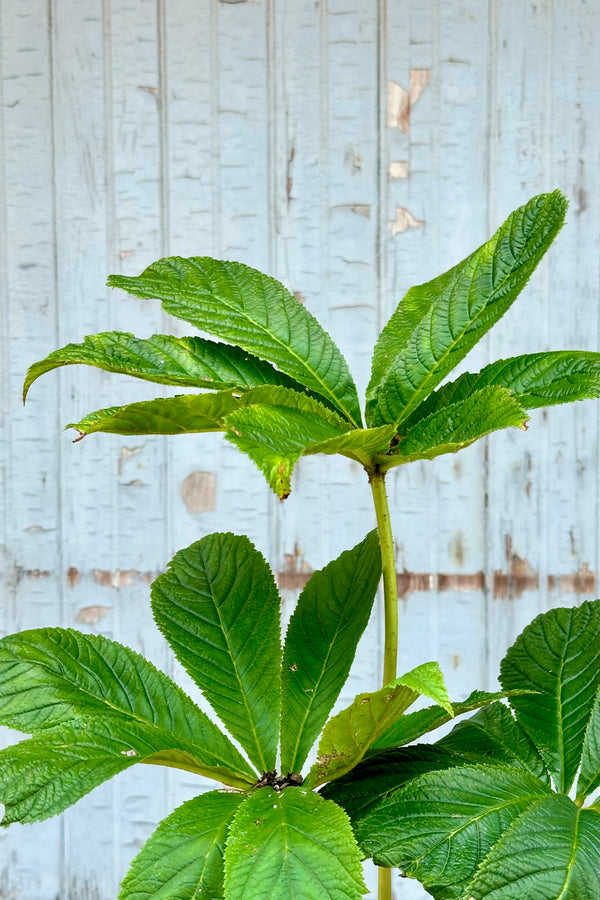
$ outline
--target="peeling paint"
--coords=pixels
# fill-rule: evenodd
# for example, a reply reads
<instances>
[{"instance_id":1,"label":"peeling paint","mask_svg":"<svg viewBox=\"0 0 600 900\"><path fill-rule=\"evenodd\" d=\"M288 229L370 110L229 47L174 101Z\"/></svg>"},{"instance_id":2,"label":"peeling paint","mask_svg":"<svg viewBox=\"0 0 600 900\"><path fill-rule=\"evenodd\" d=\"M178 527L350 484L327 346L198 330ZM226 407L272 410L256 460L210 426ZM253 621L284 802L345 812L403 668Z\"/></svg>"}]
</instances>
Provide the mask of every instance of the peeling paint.
<instances>
[{"instance_id":1,"label":"peeling paint","mask_svg":"<svg viewBox=\"0 0 600 900\"><path fill-rule=\"evenodd\" d=\"M394 236L405 231L409 228L421 228L425 223L425 221L416 219L408 210L402 207L396 207L396 216L395 220L390 222L389 225L392 235Z\"/></svg>"},{"instance_id":2,"label":"peeling paint","mask_svg":"<svg viewBox=\"0 0 600 900\"><path fill-rule=\"evenodd\" d=\"M409 127L410 101L409 92L399 84L393 81L388 81L388 95L386 125L390 128L397 128L404 133L408 133Z\"/></svg>"},{"instance_id":3,"label":"peeling paint","mask_svg":"<svg viewBox=\"0 0 600 900\"><path fill-rule=\"evenodd\" d=\"M72 566L68 568L66 576L68 587L73 588L79 584L81 580L81 576L79 570L75 567Z\"/></svg>"},{"instance_id":4,"label":"peeling paint","mask_svg":"<svg viewBox=\"0 0 600 900\"><path fill-rule=\"evenodd\" d=\"M356 214L369 218L371 214L371 209L370 205L364 204L356 204L351 207L351 211Z\"/></svg>"},{"instance_id":5,"label":"peeling paint","mask_svg":"<svg viewBox=\"0 0 600 900\"><path fill-rule=\"evenodd\" d=\"M288 206L292 198L293 178L293 165L296 152L294 147L292 147L289 153L287 163L286 186L286 194Z\"/></svg>"},{"instance_id":6,"label":"peeling paint","mask_svg":"<svg viewBox=\"0 0 600 900\"><path fill-rule=\"evenodd\" d=\"M199 514L206 511L214 511L216 508L216 475L211 472L198 471L191 474L181 483L181 496L188 511L193 514Z\"/></svg>"},{"instance_id":7,"label":"peeling paint","mask_svg":"<svg viewBox=\"0 0 600 900\"><path fill-rule=\"evenodd\" d=\"M410 79L409 100L411 107L417 103L421 96L425 87L429 85L431 80L431 70L427 68L420 69L414 68L410 70Z\"/></svg>"},{"instance_id":8,"label":"peeling paint","mask_svg":"<svg viewBox=\"0 0 600 900\"><path fill-rule=\"evenodd\" d=\"M92 606L84 607L80 609L76 616L76 622L84 624L95 624L107 615L111 610L111 606L93 605Z\"/></svg>"},{"instance_id":9,"label":"peeling paint","mask_svg":"<svg viewBox=\"0 0 600 900\"><path fill-rule=\"evenodd\" d=\"M390 162L388 169L388 179L393 180L407 178L410 172L410 166L408 161L404 160L398 160Z\"/></svg>"},{"instance_id":10,"label":"peeling paint","mask_svg":"<svg viewBox=\"0 0 600 900\"><path fill-rule=\"evenodd\" d=\"M294 298L300 303L304 305L306 301L306 299L304 295L299 291L295 290L293 293Z\"/></svg>"},{"instance_id":11,"label":"peeling paint","mask_svg":"<svg viewBox=\"0 0 600 900\"><path fill-rule=\"evenodd\" d=\"M158 89L156 86L142 85L138 85L138 89L145 92L152 94L156 98L158 98Z\"/></svg>"},{"instance_id":12,"label":"peeling paint","mask_svg":"<svg viewBox=\"0 0 600 900\"><path fill-rule=\"evenodd\" d=\"M121 475L122 474L123 464L125 462L142 451L142 446L129 447L123 446L121 449L118 464L118 474Z\"/></svg>"},{"instance_id":13,"label":"peeling paint","mask_svg":"<svg viewBox=\"0 0 600 900\"><path fill-rule=\"evenodd\" d=\"M410 69L409 86L408 91L395 81L388 81L388 97L386 123L387 127L396 128L403 133L408 133L410 125L410 110L417 103L425 88L430 83L431 77L430 69Z\"/></svg>"},{"instance_id":14,"label":"peeling paint","mask_svg":"<svg viewBox=\"0 0 600 900\"><path fill-rule=\"evenodd\" d=\"M118 569L114 571L98 569L94 569L92 573L94 581L99 585L104 587L119 588L141 581L145 582L149 584L155 579L151 572L143 572L136 570L120 570Z\"/></svg>"},{"instance_id":15,"label":"peeling paint","mask_svg":"<svg viewBox=\"0 0 600 900\"><path fill-rule=\"evenodd\" d=\"M129 258L133 256L136 252L134 250L124 249L119 251L119 256L120 260L124 260Z\"/></svg>"}]
</instances>

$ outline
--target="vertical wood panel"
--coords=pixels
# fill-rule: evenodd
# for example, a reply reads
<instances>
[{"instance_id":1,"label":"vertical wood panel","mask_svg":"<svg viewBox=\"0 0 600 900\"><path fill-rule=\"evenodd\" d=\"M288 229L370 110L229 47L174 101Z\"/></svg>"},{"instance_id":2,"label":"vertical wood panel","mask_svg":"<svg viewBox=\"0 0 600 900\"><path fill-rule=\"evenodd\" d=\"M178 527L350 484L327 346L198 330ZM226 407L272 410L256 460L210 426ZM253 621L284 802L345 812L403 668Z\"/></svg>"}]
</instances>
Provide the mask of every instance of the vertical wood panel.
<instances>
[{"instance_id":1,"label":"vertical wood panel","mask_svg":"<svg viewBox=\"0 0 600 900\"><path fill-rule=\"evenodd\" d=\"M536 192L560 187L572 200L566 228L514 308L460 368L476 370L490 359L536 350L598 346L598 231L599 11L582 0L531 3L419 0L322 0L231 2L216 0L34 0L26 5L0 0L2 144L0 150L1 213L2 475L3 534L0 627L4 630L59 623L106 634L138 648L194 692L150 619L148 584L175 551L214 529L245 532L278 570L300 579L361 539L374 524L368 485L358 465L322 456L301 460L285 505L272 498L254 466L217 435L138 439L96 434L73 447L61 427L92 409L177 391L84 368L55 372L34 386L24 412L18 395L26 367L56 346L104 329L190 334L187 324L165 318L158 305L104 289L108 270L134 274L167 252L237 259L278 276L324 324L344 352L363 394L375 337L407 289L452 266L492 233L507 213ZM453 695L494 685L499 657L537 611L586 599L585 578L598 571L598 403L534 412L529 433L496 434L459 455L395 470L389 480L399 571L406 589L400 602L401 669L439 657ZM21 900L111 900L130 859L161 817L208 784L190 775L138 766L97 790L62 818L0 835L0 891ZM378 683L381 664L381 617L378 609L364 637L342 702ZM394 878L398 900L423 900L419 884ZM284 619L291 613L299 591L285 590ZM447 590L443 575L460 576L464 591Z\"/></svg>"}]
</instances>

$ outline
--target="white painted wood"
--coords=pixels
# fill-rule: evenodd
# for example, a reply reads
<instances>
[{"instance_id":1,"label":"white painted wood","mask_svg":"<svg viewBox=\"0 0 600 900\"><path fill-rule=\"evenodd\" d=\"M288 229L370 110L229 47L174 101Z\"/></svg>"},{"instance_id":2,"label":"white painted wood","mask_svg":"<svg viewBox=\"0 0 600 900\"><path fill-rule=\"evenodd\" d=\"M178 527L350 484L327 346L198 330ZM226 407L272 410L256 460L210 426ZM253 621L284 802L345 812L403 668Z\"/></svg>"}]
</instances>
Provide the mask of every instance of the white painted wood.
<instances>
[{"instance_id":1,"label":"white painted wood","mask_svg":"<svg viewBox=\"0 0 600 900\"><path fill-rule=\"evenodd\" d=\"M493 358L539 349L597 348L598 322L598 9L582 0L532 3L414 0L321 0L237 2L174 0L0 0L0 179L2 375L0 457L3 527L0 626L3 632L56 623L107 634L145 653L192 690L152 624L147 586L175 551L211 531L230 529L247 534L285 577L283 619L291 614L303 572L319 568L374 527L370 492L358 465L321 456L299 464L291 498L282 505L271 496L254 466L218 436L134 439L96 435L74 446L60 428L94 408L176 392L81 367L54 372L34 386L24 411L18 393L26 367L55 347L101 329L190 334L187 324L163 317L159 304L109 292L103 285L109 271L133 274L165 253L212 255L244 261L279 277L331 331L365 391L373 341L406 290L454 264L492 233L508 212L536 192L559 187L572 199L567 226L518 303L461 368L477 369ZM540 610L587 599L598 568L598 404L586 403L534 413L528 433L498 434L456 456L412 465L389 476L390 497L405 594L400 602L402 669L438 657L454 696L495 684L498 661L521 628ZM188 775L138 767L92 793L61 818L0 835L0 893L22 900L112 900L128 862L161 817L207 784ZM365 635L340 704L377 684L381 667L382 625L378 609ZM426 895L416 883L395 878L397 900L416 900Z\"/></svg>"}]
</instances>

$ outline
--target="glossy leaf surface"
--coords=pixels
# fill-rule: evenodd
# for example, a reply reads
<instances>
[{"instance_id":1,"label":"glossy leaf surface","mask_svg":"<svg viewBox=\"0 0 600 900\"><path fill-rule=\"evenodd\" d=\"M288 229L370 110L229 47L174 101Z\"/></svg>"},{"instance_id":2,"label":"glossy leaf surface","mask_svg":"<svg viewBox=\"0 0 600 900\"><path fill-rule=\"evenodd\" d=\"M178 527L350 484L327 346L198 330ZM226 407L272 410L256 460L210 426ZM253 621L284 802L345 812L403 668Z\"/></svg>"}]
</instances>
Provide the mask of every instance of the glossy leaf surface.
<instances>
[{"instance_id":1,"label":"glossy leaf surface","mask_svg":"<svg viewBox=\"0 0 600 900\"><path fill-rule=\"evenodd\" d=\"M376 741L404 712L422 694L437 700L445 705L450 706L443 678L437 663L425 663L377 691L358 695L351 705L329 720L319 742L319 755L308 776L308 782L313 786L338 778L356 766Z\"/></svg>"},{"instance_id":2,"label":"glossy leaf surface","mask_svg":"<svg viewBox=\"0 0 600 900\"><path fill-rule=\"evenodd\" d=\"M600 813L590 809L581 810L567 797L555 795L534 805L519 818L490 851L464 895L475 900L522 900L529 897L538 900L595 900L600 894Z\"/></svg>"},{"instance_id":3,"label":"glossy leaf surface","mask_svg":"<svg viewBox=\"0 0 600 900\"><path fill-rule=\"evenodd\" d=\"M458 898L489 851L517 816L548 795L550 789L533 776L514 768L470 766L449 768L424 774L405 785L385 798L357 823L355 830L360 846L379 864L399 867L404 873L421 881L435 898Z\"/></svg>"},{"instance_id":4,"label":"glossy leaf surface","mask_svg":"<svg viewBox=\"0 0 600 900\"><path fill-rule=\"evenodd\" d=\"M401 437L393 453L389 458L389 465L404 463L422 459L430 459L445 453L456 452L493 431L509 427L524 429L528 418L527 414L507 389L498 387L486 387L463 399L439 409L409 428L407 434Z\"/></svg>"},{"instance_id":5,"label":"glossy leaf surface","mask_svg":"<svg viewBox=\"0 0 600 900\"><path fill-rule=\"evenodd\" d=\"M279 597L272 573L264 558L245 536L215 533L207 536L176 554L169 564L167 573L158 577L152 585L152 609L158 626L171 645L178 659L201 689L217 714L262 772L275 768L279 729L281 655Z\"/></svg>"},{"instance_id":6,"label":"glossy leaf surface","mask_svg":"<svg viewBox=\"0 0 600 900\"><path fill-rule=\"evenodd\" d=\"M345 360L335 344L313 316L276 280L241 263L217 260L207 257L169 257L152 264L138 277L113 275L107 280L110 286L120 288L138 297L160 299L166 311L227 342L238 346L271 363L305 386L326 398L356 427L360 426L361 418L356 389Z\"/></svg>"},{"instance_id":7,"label":"glossy leaf surface","mask_svg":"<svg viewBox=\"0 0 600 900\"><path fill-rule=\"evenodd\" d=\"M536 695L515 696L511 700L517 719L541 753L559 791L567 793L573 783L581 759L585 737L600 679L600 645L597 640L600 624L600 601L589 601L573 609L553 609L539 616L527 626L509 650L501 664L501 685L508 690L527 687L536 691Z\"/></svg>"},{"instance_id":8,"label":"glossy leaf surface","mask_svg":"<svg viewBox=\"0 0 600 900\"><path fill-rule=\"evenodd\" d=\"M181 395L170 398L162 398L98 410L88 415L78 422L67 426L80 432L80 438L95 432L101 432L128 435L159 434L176 434L202 432L221 431L225 429L225 417L238 407L238 401L229 391L213 394L195 394Z\"/></svg>"},{"instance_id":9,"label":"glossy leaf surface","mask_svg":"<svg viewBox=\"0 0 600 900\"><path fill-rule=\"evenodd\" d=\"M407 429L438 410L465 399L481 389L488 387L502 387L508 389L524 410L598 397L600 393L600 357L598 353L579 351L559 351L523 355L493 362L478 373L465 373L455 380L444 385L424 400L404 424Z\"/></svg>"},{"instance_id":10,"label":"glossy leaf surface","mask_svg":"<svg viewBox=\"0 0 600 900\"><path fill-rule=\"evenodd\" d=\"M347 816L339 806L301 788L287 788L280 793L263 787L245 801L235 816L225 854L225 900L316 900L359 900L366 891L362 878L362 868L358 848Z\"/></svg>"},{"instance_id":11,"label":"glossy leaf surface","mask_svg":"<svg viewBox=\"0 0 600 900\"><path fill-rule=\"evenodd\" d=\"M367 421L369 425L400 424L435 388L508 309L526 283L563 223L567 202L559 191L549 194L541 194L513 212L490 240L451 270L425 284L410 289L383 330L375 347L371 379L367 393Z\"/></svg>"},{"instance_id":12,"label":"glossy leaf surface","mask_svg":"<svg viewBox=\"0 0 600 900\"><path fill-rule=\"evenodd\" d=\"M547 779L546 769L540 756L528 735L515 719L508 707L498 701L483 708L471 718L457 723L449 734L437 742L436 746L467 757L473 762L492 762L517 765L539 778Z\"/></svg>"},{"instance_id":13,"label":"glossy leaf surface","mask_svg":"<svg viewBox=\"0 0 600 900\"><path fill-rule=\"evenodd\" d=\"M197 337L184 337L156 334L145 340L124 332L106 332L87 336L81 344L69 344L29 367L23 390L24 400L32 383L43 374L61 366L80 364L94 366L109 372L124 374L156 383L220 390L229 389L247 390L265 384L284 385L302 391L303 387L268 363L239 348Z\"/></svg>"},{"instance_id":14,"label":"glossy leaf surface","mask_svg":"<svg viewBox=\"0 0 600 900\"><path fill-rule=\"evenodd\" d=\"M282 678L283 698L281 728L281 767L283 773L300 772L310 748L318 736L348 675L359 640L368 622L381 573L381 556L376 532L371 532L362 542L350 551L346 551L322 570L313 574L300 596L288 627L284 648Z\"/></svg>"},{"instance_id":15,"label":"glossy leaf surface","mask_svg":"<svg viewBox=\"0 0 600 900\"><path fill-rule=\"evenodd\" d=\"M281 499L287 497L291 489L291 474L296 463L304 451L314 444L334 438L348 430L348 423L312 398L284 388L260 388L246 394L240 402L240 408L227 418L227 439L248 455L264 474L271 487Z\"/></svg>"},{"instance_id":16,"label":"glossy leaf surface","mask_svg":"<svg viewBox=\"0 0 600 900\"><path fill-rule=\"evenodd\" d=\"M224 889L224 857L225 844L231 820L245 798L242 794L211 791L186 802L160 823L133 861L119 893L119 900L193 900L221 900Z\"/></svg>"},{"instance_id":17,"label":"glossy leaf surface","mask_svg":"<svg viewBox=\"0 0 600 900\"><path fill-rule=\"evenodd\" d=\"M26 631L0 640L0 724L36 735L45 729L76 720L92 721L98 728L106 716L115 734L134 735L146 749L150 746L157 752L181 751L191 760L195 760L195 771L238 786L254 782L255 774L223 733L169 678L132 650L99 635L88 635L68 629L49 628ZM132 748L141 756L143 751L134 743Z\"/></svg>"}]
</instances>

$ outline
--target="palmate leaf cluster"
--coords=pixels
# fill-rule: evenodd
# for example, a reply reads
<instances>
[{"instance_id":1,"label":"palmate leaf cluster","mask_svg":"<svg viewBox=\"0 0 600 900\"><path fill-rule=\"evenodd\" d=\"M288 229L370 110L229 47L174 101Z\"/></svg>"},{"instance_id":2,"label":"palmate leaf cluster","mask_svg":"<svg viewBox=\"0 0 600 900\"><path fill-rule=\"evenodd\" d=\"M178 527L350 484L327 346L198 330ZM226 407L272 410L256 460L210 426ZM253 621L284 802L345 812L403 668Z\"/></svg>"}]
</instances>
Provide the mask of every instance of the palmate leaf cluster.
<instances>
[{"instance_id":1,"label":"palmate leaf cluster","mask_svg":"<svg viewBox=\"0 0 600 900\"><path fill-rule=\"evenodd\" d=\"M466 373L439 388L442 381L511 306L562 225L567 203L559 191L540 195L513 212L493 237L458 265L430 282L410 289L383 330L375 347L366 399L365 426L354 381L339 348L311 314L278 281L242 264L203 257L161 259L137 277L111 275L108 283L138 297L160 299L164 311L219 339L157 335L145 340L120 331L87 336L82 344L69 344L29 368L23 394L41 374L61 366L81 363L167 385L185 386L202 392L101 409L72 424L82 437L95 431L123 434L166 434L219 431L256 463L280 498L290 494L292 469L302 455L338 453L361 463L370 472L382 472L401 464L459 450L492 431L508 427L525 428L529 409L593 397L600 395L600 360L597 353L569 350L528 354L494 362L478 373Z\"/></svg>"},{"instance_id":2,"label":"palmate leaf cluster","mask_svg":"<svg viewBox=\"0 0 600 900\"><path fill-rule=\"evenodd\" d=\"M426 663L381 690L363 695L326 721L348 675L358 641L366 627L381 574L381 556L375 531L352 550L346 551L308 581L289 624L283 648L280 639L280 600L270 567L246 537L213 533L178 553L152 587L152 606L156 623L173 648L174 653L243 751L237 750L221 725L214 722L169 678L133 651L105 637L56 628L43 628L10 635L0 641L0 724L29 733L32 737L0 752L0 801L6 806L3 824L35 822L61 812L102 782L136 763L172 766L214 779L230 789L209 791L183 804L159 826L132 865L120 892L123 900L151 897L187 900L198 895L229 898L312 897L315 870L322 872L319 898L359 898L364 893L360 854L347 816L341 807L312 790L352 770L422 694L436 702L447 717L454 713L437 663ZM303 780L301 772L321 731L317 759ZM282 776L275 773L279 757Z\"/></svg>"},{"instance_id":3,"label":"palmate leaf cluster","mask_svg":"<svg viewBox=\"0 0 600 900\"><path fill-rule=\"evenodd\" d=\"M373 753L350 774L325 786L323 795L341 804L348 811L362 851L383 866L398 866L405 875L419 879L436 900L510 900L526 897L538 900L592 900L600 895L600 798L592 799L600 784L600 600L571 609L554 609L540 616L527 626L501 663L500 681L509 698L510 707L497 700L457 725L436 744L397 749L397 745L416 738L419 728L411 729L411 721L443 723L444 716L439 707L412 713L399 720Z\"/></svg>"},{"instance_id":4,"label":"palmate leaf cluster","mask_svg":"<svg viewBox=\"0 0 600 900\"><path fill-rule=\"evenodd\" d=\"M267 562L245 537L213 533L178 553L151 588L154 619L179 661L216 714L212 721L174 682L135 652L106 638L53 627L24 632L0 640L0 722L31 736L0 753L0 800L6 808L2 824L37 821L59 813L108 778L137 763L178 767L225 785L189 800L162 822L136 858L122 885L120 900L191 900L200 896L230 900L353 900L365 893L360 860L366 856L420 880L438 900L515 900L527 895L545 900L591 900L598 895L598 802L584 805L599 786L598 603L547 613L526 629L502 663L501 692L474 692L464 701L451 704L438 663L426 663L331 715L370 615L383 565L376 532L311 577L301 595L281 646L279 593ZM95 431L122 434L168 434L219 431L255 462L280 498L288 496L293 468L302 455L339 453L362 464L373 481L395 466L456 451L496 429L525 426L528 409L600 396L600 356L566 349L512 357L446 382L450 372L511 306L562 225L567 201L556 192L539 195L514 212L489 241L444 275L409 290L376 342L363 417L352 375L338 347L308 311L277 281L244 265L204 257L159 259L138 277L111 276L108 283L139 297L160 299L164 310L201 330L203 336L96 334L56 351L30 368L23 391L50 369L80 363L195 392L99 410L73 425L82 437ZM445 723L472 710L480 710L432 746L412 743ZM419 696L434 705L407 713Z\"/></svg>"}]
</instances>

